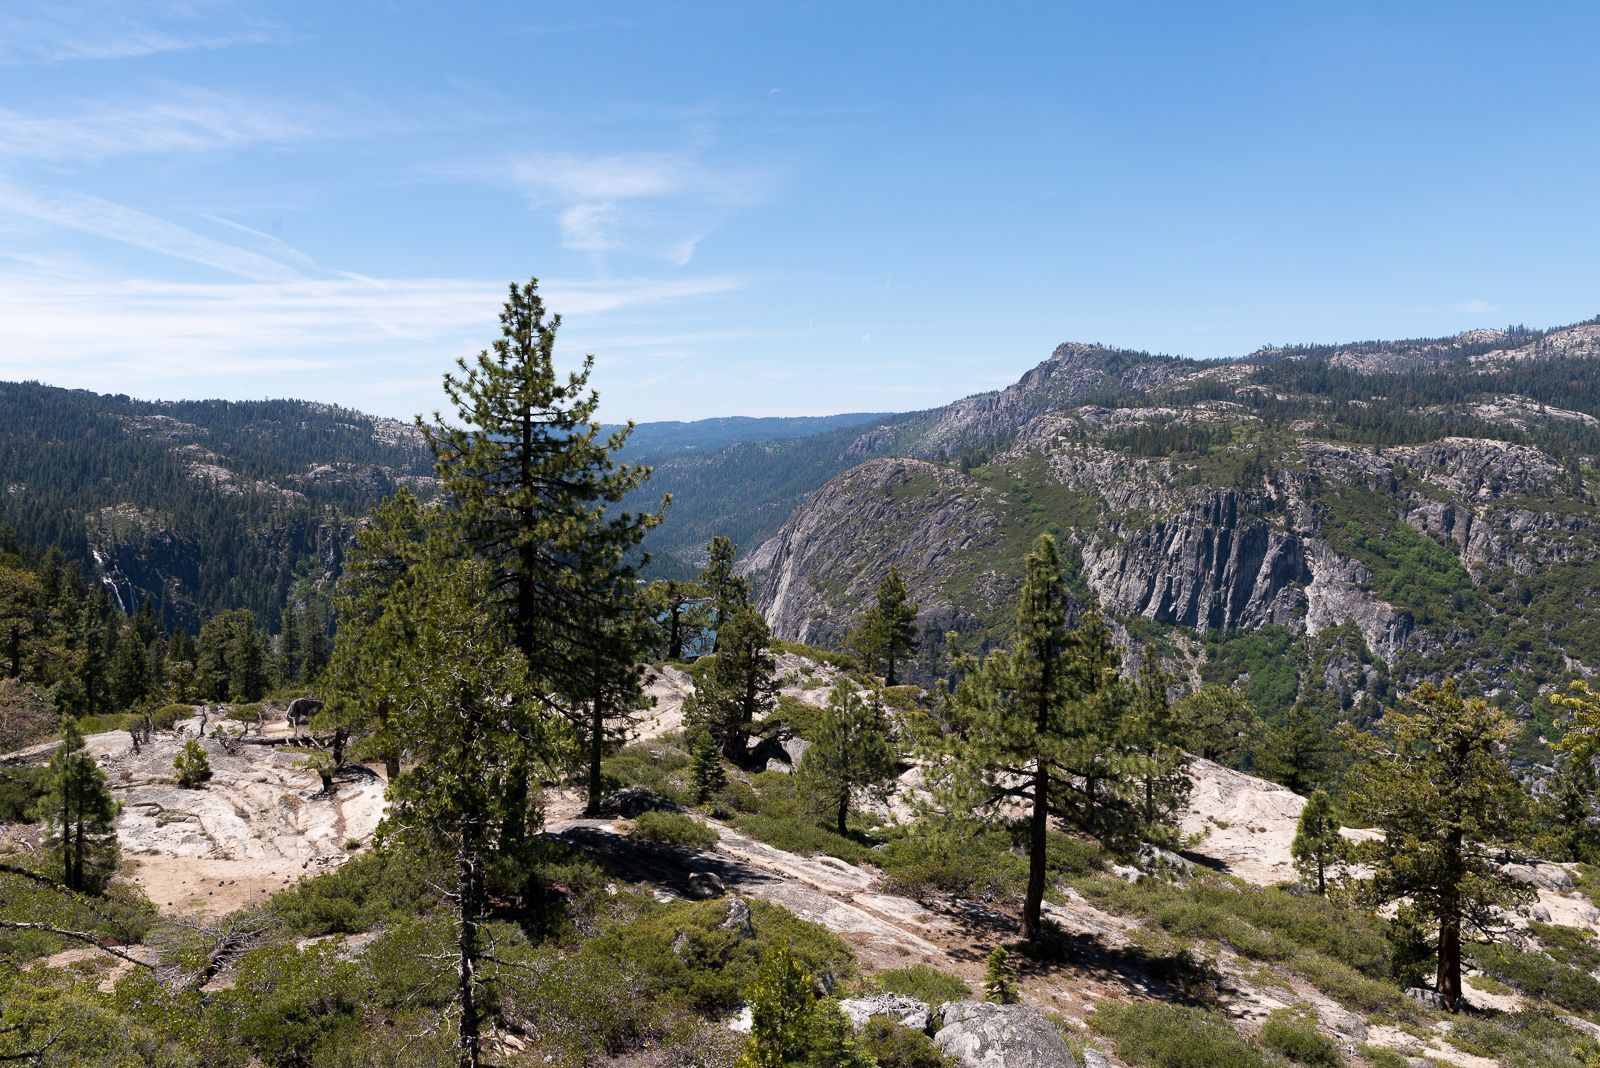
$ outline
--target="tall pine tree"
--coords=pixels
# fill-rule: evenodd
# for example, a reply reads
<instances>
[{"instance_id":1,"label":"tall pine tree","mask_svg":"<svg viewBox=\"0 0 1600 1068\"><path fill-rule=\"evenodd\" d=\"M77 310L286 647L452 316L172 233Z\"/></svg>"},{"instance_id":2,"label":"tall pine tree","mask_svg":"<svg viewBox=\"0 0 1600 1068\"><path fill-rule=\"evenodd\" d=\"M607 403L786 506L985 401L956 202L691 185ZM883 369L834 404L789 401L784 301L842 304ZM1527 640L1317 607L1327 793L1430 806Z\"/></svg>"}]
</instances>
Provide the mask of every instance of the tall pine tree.
<instances>
[{"instance_id":1,"label":"tall pine tree","mask_svg":"<svg viewBox=\"0 0 1600 1068\"><path fill-rule=\"evenodd\" d=\"M1029 876L1022 917L1023 937L1032 940L1042 936L1041 911L1046 884L1048 831L1051 818L1107 840L1123 838L1138 822L1122 717L1128 703L1127 688L1117 674L1117 658L1104 624L1091 612L1076 630L1069 627L1069 600L1054 539L1044 534L1028 556L1010 648L991 653L977 671L964 678L948 703L951 732L934 743L934 787L952 811L973 812L991 822L1010 822L1020 807L1029 856Z\"/></svg>"},{"instance_id":2,"label":"tall pine tree","mask_svg":"<svg viewBox=\"0 0 1600 1068\"><path fill-rule=\"evenodd\" d=\"M114 820L120 808L111 795L106 775L86 747L84 737L75 720L64 716L62 740L51 757L35 812L48 825L49 845L59 856L62 885L73 891L99 893L114 871L117 848Z\"/></svg>"},{"instance_id":3,"label":"tall pine tree","mask_svg":"<svg viewBox=\"0 0 1600 1068\"><path fill-rule=\"evenodd\" d=\"M918 609L909 600L906 588L897 568L893 564L878 586L875 603L864 612L861 619L847 640L848 644L862 660L869 671L881 671L887 686L898 685L898 668L915 654L918 643L918 634L915 622Z\"/></svg>"},{"instance_id":4,"label":"tall pine tree","mask_svg":"<svg viewBox=\"0 0 1600 1068\"><path fill-rule=\"evenodd\" d=\"M474 553L491 567L490 599L502 607L516 646L529 664L530 678L541 698L580 725L590 719L598 679L614 677L632 662L634 647L617 639L638 610L620 590L637 597L635 549L661 515L617 511L620 500L647 480L649 469L615 462L633 424L605 437L595 417L599 396L587 385L594 358L586 357L580 370L562 378L554 367L554 348L561 316L547 314L534 279L522 286L513 285L501 315L501 337L472 361L458 360L458 370L444 376L444 389L454 409L455 424L436 412L432 421L417 419L450 502L449 515ZM527 774L512 778L512 794L527 795ZM608 658L615 662L604 671L597 665Z\"/></svg>"}]
</instances>

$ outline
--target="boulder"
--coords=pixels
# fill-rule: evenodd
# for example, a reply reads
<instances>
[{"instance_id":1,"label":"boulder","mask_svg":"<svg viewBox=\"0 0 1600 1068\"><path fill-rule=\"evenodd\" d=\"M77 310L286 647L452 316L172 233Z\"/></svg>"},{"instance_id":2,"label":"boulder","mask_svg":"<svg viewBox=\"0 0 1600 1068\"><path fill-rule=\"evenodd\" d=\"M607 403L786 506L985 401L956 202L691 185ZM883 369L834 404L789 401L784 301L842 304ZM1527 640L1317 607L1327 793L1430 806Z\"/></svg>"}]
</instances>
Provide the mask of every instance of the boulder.
<instances>
[{"instance_id":1,"label":"boulder","mask_svg":"<svg viewBox=\"0 0 1600 1068\"><path fill-rule=\"evenodd\" d=\"M1112 1068L1110 1061L1103 1052L1089 1047L1083 1051L1083 1068Z\"/></svg>"},{"instance_id":2,"label":"boulder","mask_svg":"<svg viewBox=\"0 0 1600 1068\"><path fill-rule=\"evenodd\" d=\"M1532 862L1507 864L1502 869L1504 874L1515 881L1538 888L1554 891L1571 891L1574 885L1570 873L1557 865Z\"/></svg>"},{"instance_id":3,"label":"boulder","mask_svg":"<svg viewBox=\"0 0 1600 1068\"><path fill-rule=\"evenodd\" d=\"M599 803L600 814L632 819L647 811L674 807L669 801L649 788L641 786L629 786L617 790L603 796Z\"/></svg>"},{"instance_id":4,"label":"boulder","mask_svg":"<svg viewBox=\"0 0 1600 1068\"><path fill-rule=\"evenodd\" d=\"M1412 987L1405 990L1405 995L1439 1011L1446 1011L1444 997L1435 991L1418 987Z\"/></svg>"},{"instance_id":5,"label":"boulder","mask_svg":"<svg viewBox=\"0 0 1600 1068\"><path fill-rule=\"evenodd\" d=\"M689 877L687 889L688 896L695 900L705 900L720 897L727 893L727 888L723 881L714 873L697 871L692 873Z\"/></svg>"},{"instance_id":6,"label":"boulder","mask_svg":"<svg viewBox=\"0 0 1600 1068\"><path fill-rule=\"evenodd\" d=\"M879 994L867 998L849 999L840 1002L840 1008L857 1028L864 1027L872 1017L885 1017L900 1026L927 1033L932 1029L933 1014L926 1003L908 996L895 994Z\"/></svg>"},{"instance_id":7,"label":"boulder","mask_svg":"<svg viewBox=\"0 0 1600 1068\"><path fill-rule=\"evenodd\" d=\"M946 1053L955 1057L963 1068L1079 1068L1076 1060L1057 1027L1034 1009L1025 1005L1000 1005L979 1001L963 1001L945 1005L941 1015L941 1025L934 1037L935 1044Z\"/></svg>"},{"instance_id":8,"label":"boulder","mask_svg":"<svg viewBox=\"0 0 1600 1068\"><path fill-rule=\"evenodd\" d=\"M287 721L290 725L297 726L303 725L313 717L323 706L322 702L310 697L300 697L292 701L287 708L286 715Z\"/></svg>"},{"instance_id":9,"label":"boulder","mask_svg":"<svg viewBox=\"0 0 1600 1068\"><path fill-rule=\"evenodd\" d=\"M728 902L728 911L723 921L718 925L720 929L737 930L746 937L754 935L754 931L751 910L747 901L737 896L731 896Z\"/></svg>"}]
</instances>

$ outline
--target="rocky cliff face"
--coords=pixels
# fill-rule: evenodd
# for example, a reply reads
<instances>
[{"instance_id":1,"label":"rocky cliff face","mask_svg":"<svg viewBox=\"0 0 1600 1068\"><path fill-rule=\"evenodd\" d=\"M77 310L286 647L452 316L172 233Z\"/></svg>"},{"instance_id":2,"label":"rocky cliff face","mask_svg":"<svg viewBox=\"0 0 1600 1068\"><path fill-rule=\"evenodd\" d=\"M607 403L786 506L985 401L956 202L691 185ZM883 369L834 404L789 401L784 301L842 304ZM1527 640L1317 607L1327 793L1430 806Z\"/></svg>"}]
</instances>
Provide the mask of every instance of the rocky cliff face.
<instances>
[{"instance_id":1,"label":"rocky cliff face","mask_svg":"<svg viewBox=\"0 0 1600 1068\"><path fill-rule=\"evenodd\" d=\"M1326 632L1355 642L1312 670L1331 691L1378 685L1378 680L1467 674L1491 692L1518 671L1581 672L1600 666L1600 640L1575 622L1575 605L1600 605L1600 543L1587 471L1600 453L1600 327L1587 324L1551 332L1480 331L1440 341L1267 351L1234 363L1204 364L1066 345L1012 387L862 434L851 446L863 454L898 446L924 458L873 458L818 489L746 562L774 630L785 637L827 642L861 610L890 562L904 572L927 626L1003 634L1026 546L1043 530L1064 542L1078 588L1117 619L1218 636L1278 627L1306 651ZM965 474L955 450L976 445L978 467ZM1416 402L1433 392L1463 399L1432 406Z\"/></svg>"},{"instance_id":2,"label":"rocky cliff face","mask_svg":"<svg viewBox=\"0 0 1600 1068\"><path fill-rule=\"evenodd\" d=\"M999 520L993 500L976 483L954 470L914 459L887 459L868 462L833 480L796 512L778 535L767 541L741 565L745 573L759 576L763 591L761 605L776 632L796 640L824 644L837 640L849 626L851 611L870 596L883 571L893 564L909 577L926 621L951 626L974 623L973 605L956 605L944 589L962 560L993 545Z\"/></svg>"}]
</instances>

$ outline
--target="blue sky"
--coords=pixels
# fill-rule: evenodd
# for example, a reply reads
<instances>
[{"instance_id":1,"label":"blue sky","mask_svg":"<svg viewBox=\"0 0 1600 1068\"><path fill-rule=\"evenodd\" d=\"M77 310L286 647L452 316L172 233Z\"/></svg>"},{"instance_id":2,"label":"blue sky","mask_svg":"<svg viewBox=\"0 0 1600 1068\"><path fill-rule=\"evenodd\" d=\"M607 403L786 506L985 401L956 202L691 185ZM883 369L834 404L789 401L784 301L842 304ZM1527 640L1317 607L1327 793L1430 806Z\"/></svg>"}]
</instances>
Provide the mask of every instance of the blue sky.
<instances>
[{"instance_id":1,"label":"blue sky","mask_svg":"<svg viewBox=\"0 0 1600 1068\"><path fill-rule=\"evenodd\" d=\"M439 374L492 340L505 284L535 274L563 319L563 358L593 351L607 419L916 409L1008 383L1067 339L1210 357L1239 355L1263 344L1442 334L1489 324L1555 325L1600 313L1600 10L1586 4L1223 4L550 3L8 2L0 6L0 375L144 396L309 397L401 417L437 406Z\"/></svg>"}]
</instances>

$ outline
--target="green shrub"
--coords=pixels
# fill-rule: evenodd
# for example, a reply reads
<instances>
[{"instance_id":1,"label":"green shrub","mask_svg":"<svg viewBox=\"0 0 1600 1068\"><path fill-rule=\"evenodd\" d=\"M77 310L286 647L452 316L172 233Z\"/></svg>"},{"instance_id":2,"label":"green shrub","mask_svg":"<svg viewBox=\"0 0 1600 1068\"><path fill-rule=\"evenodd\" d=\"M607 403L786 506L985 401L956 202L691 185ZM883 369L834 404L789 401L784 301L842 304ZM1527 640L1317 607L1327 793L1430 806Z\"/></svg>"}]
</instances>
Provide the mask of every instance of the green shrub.
<instances>
[{"instance_id":1,"label":"green shrub","mask_svg":"<svg viewBox=\"0 0 1600 1068\"><path fill-rule=\"evenodd\" d=\"M43 766L0 766L0 822L18 823L31 822L35 804L43 792L47 769Z\"/></svg>"},{"instance_id":2,"label":"green shrub","mask_svg":"<svg viewBox=\"0 0 1600 1068\"><path fill-rule=\"evenodd\" d=\"M859 1033L859 1047L881 1068L958 1068L959 1063L955 1058L943 1053L927 1035L901 1026L894 1022L880 1018L872 1018Z\"/></svg>"},{"instance_id":3,"label":"green shrub","mask_svg":"<svg viewBox=\"0 0 1600 1068\"><path fill-rule=\"evenodd\" d=\"M694 803L690 755L682 744L682 735L664 735L652 741L629 744L605 759L602 764L602 780L607 790L630 786L645 787L678 804L687 805Z\"/></svg>"},{"instance_id":4,"label":"green shrub","mask_svg":"<svg viewBox=\"0 0 1600 1068\"><path fill-rule=\"evenodd\" d=\"M1280 1009L1270 1014L1259 1035L1261 1044L1298 1064L1336 1068L1344 1062L1336 1043L1318 1031L1314 1017L1291 1009Z\"/></svg>"},{"instance_id":5,"label":"green shrub","mask_svg":"<svg viewBox=\"0 0 1600 1068\"><path fill-rule=\"evenodd\" d=\"M1268 1068L1269 1062L1234 1031L1224 1018L1195 1008L1161 1002L1136 1002L1101 1007L1092 1014L1089 1022L1094 1029L1110 1038L1119 1057L1150 1068Z\"/></svg>"},{"instance_id":6,"label":"green shrub","mask_svg":"<svg viewBox=\"0 0 1600 1068\"><path fill-rule=\"evenodd\" d=\"M878 991L911 997L936 1007L945 1003L966 1000L972 996L966 980L923 963L918 963L905 967L883 971L873 977L873 987Z\"/></svg>"},{"instance_id":7,"label":"green shrub","mask_svg":"<svg viewBox=\"0 0 1600 1068\"><path fill-rule=\"evenodd\" d=\"M440 904L438 887L448 885L451 877L448 860L440 854L416 851L395 842L353 858L335 870L301 882L273 896L268 908L287 933L302 937L313 937L337 933L355 933L425 914Z\"/></svg>"},{"instance_id":8,"label":"green shrub","mask_svg":"<svg viewBox=\"0 0 1600 1068\"><path fill-rule=\"evenodd\" d=\"M178 722L191 718L196 714L194 706L190 705L173 703L162 706L154 710L151 714L152 726L154 730L161 731L171 730Z\"/></svg>"},{"instance_id":9,"label":"green shrub","mask_svg":"<svg viewBox=\"0 0 1600 1068\"><path fill-rule=\"evenodd\" d=\"M1580 928L1535 921L1529 924L1528 930L1550 953L1552 957L1563 960L1584 971L1592 972L1600 968L1600 947L1589 932Z\"/></svg>"},{"instance_id":10,"label":"green shrub","mask_svg":"<svg viewBox=\"0 0 1600 1068\"><path fill-rule=\"evenodd\" d=\"M1357 1051L1362 1058L1369 1062L1372 1068L1409 1068L1410 1062L1409 1058L1391 1049L1377 1047L1367 1044L1362 1044Z\"/></svg>"},{"instance_id":11,"label":"green shrub","mask_svg":"<svg viewBox=\"0 0 1600 1068\"><path fill-rule=\"evenodd\" d=\"M886 872L886 889L924 902L946 895L1008 906L1019 902L1027 879L1027 860L1013 851L1010 837L1002 831L988 830L967 834L930 832L921 826L913 826L878 850L873 860Z\"/></svg>"},{"instance_id":12,"label":"green shrub","mask_svg":"<svg viewBox=\"0 0 1600 1068\"><path fill-rule=\"evenodd\" d=\"M1600 1011L1600 982L1587 972L1561 963L1540 952L1520 950L1507 945L1475 945L1469 952L1471 961L1483 972L1534 998L1550 1001L1572 1011L1583 1012Z\"/></svg>"},{"instance_id":13,"label":"green shrub","mask_svg":"<svg viewBox=\"0 0 1600 1068\"><path fill-rule=\"evenodd\" d=\"M143 717L133 713L111 713L78 717L78 726L81 732L85 735L127 730L130 725Z\"/></svg>"},{"instance_id":14,"label":"green shrub","mask_svg":"<svg viewBox=\"0 0 1600 1068\"><path fill-rule=\"evenodd\" d=\"M719 839L716 831L685 813L661 810L642 813L634 822L631 832L632 836L644 841L703 849L710 849Z\"/></svg>"},{"instance_id":15,"label":"green shrub","mask_svg":"<svg viewBox=\"0 0 1600 1068\"><path fill-rule=\"evenodd\" d=\"M237 705L229 708L226 714L226 718L233 721L253 723L257 722L258 718L262 713L263 707L260 702Z\"/></svg>"},{"instance_id":16,"label":"green shrub","mask_svg":"<svg viewBox=\"0 0 1600 1068\"><path fill-rule=\"evenodd\" d=\"M1467 1052L1499 1061L1508 1068L1586 1068L1595 1064L1600 1056L1600 1044L1546 1012L1529 1009L1520 1013L1489 1016L1463 1015L1457 1018L1448 1037L1449 1042Z\"/></svg>"},{"instance_id":17,"label":"green shrub","mask_svg":"<svg viewBox=\"0 0 1600 1068\"><path fill-rule=\"evenodd\" d=\"M746 779L732 779L716 796L714 806L739 831L782 850L803 855L824 854L856 864L875 858L871 850L853 837L840 836L833 828L824 826L816 800L793 775L771 770Z\"/></svg>"},{"instance_id":18,"label":"green shrub","mask_svg":"<svg viewBox=\"0 0 1600 1068\"><path fill-rule=\"evenodd\" d=\"M191 739L187 741L173 762L178 784L185 789L198 789L213 776L207 755L199 741Z\"/></svg>"},{"instance_id":19,"label":"green shrub","mask_svg":"<svg viewBox=\"0 0 1600 1068\"><path fill-rule=\"evenodd\" d=\"M731 904L726 899L694 903L682 902L647 908L642 913L613 923L568 958L577 962L602 960L623 975L630 975L665 1006L689 1009L704 1013L722 1013L736 1008L742 1001L766 948L785 944L798 965L813 975L830 974L840 981L855 975L854 957L846 944L837 936L782 909L757 900L748 901L751 917L749 932L737 924L725 926Z\"/></svg>"},{"instance_id":20,"label":"green shrub","mask_svg":"<svg viewBox=\"0 0 1600 1068\"><path fill-rule=\"evenodd\" d=\"M362 1004L361 969L352 962L341 959L332 943L321 943L300 950L291 945L267 947L247 953L236 962L234 984L218 996L213 1009L227 1019L227 1031L269 1065L299 1065L311 1062L307 1055L337 1030L362 1026L356 1015Z\"/></svg>"}]
</instances>

